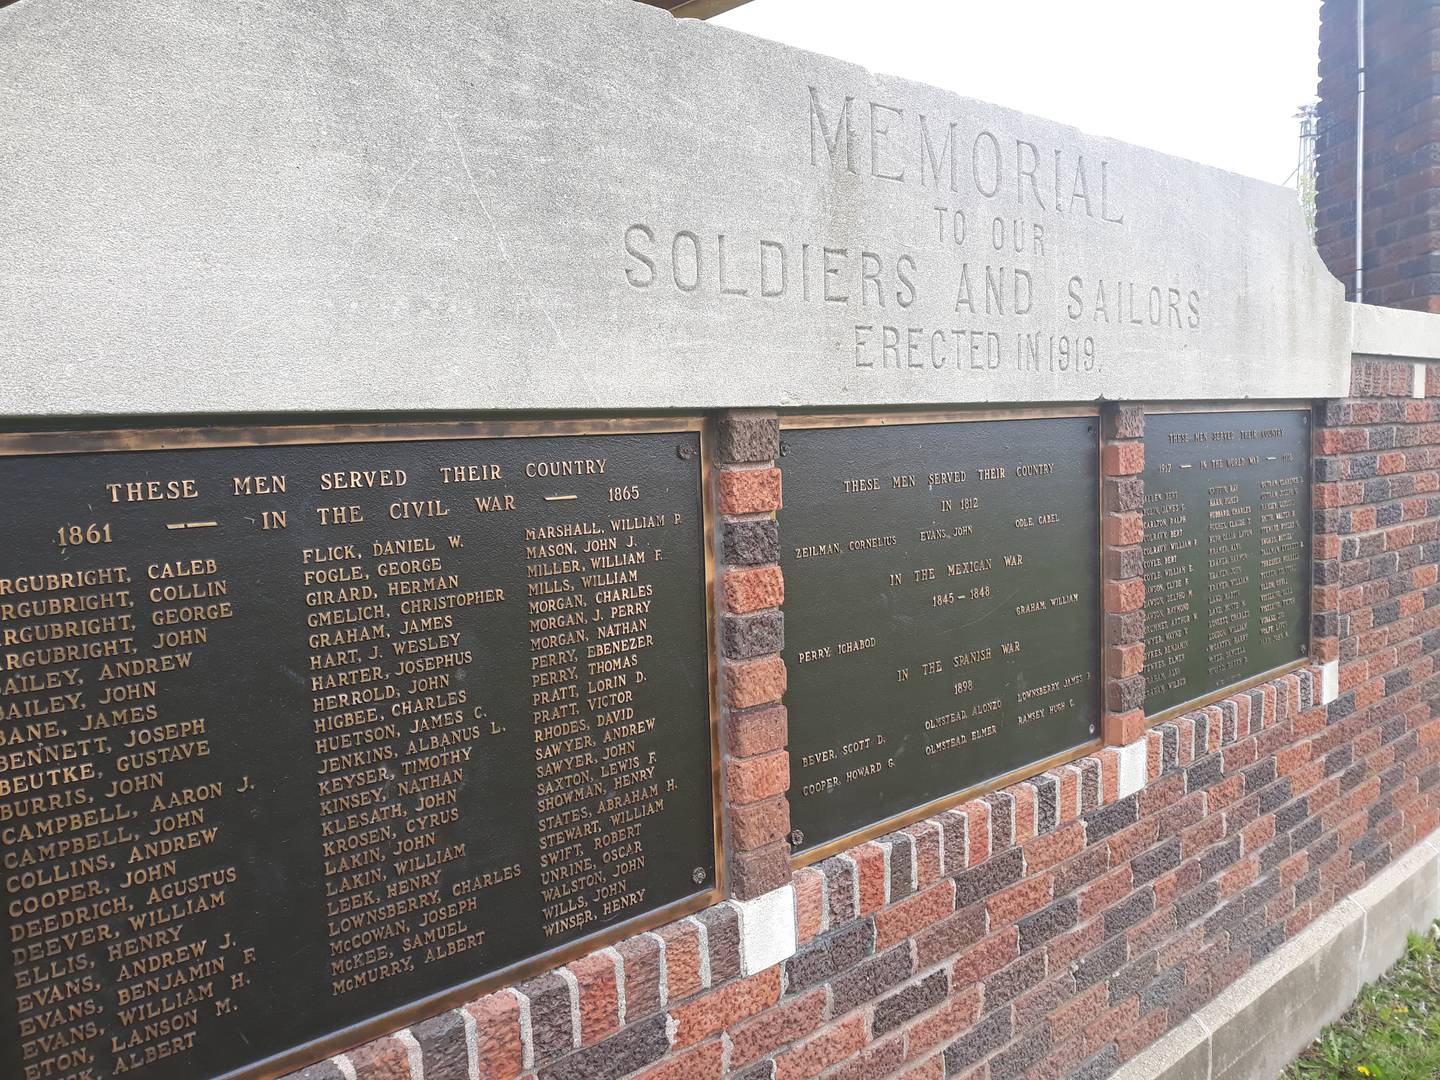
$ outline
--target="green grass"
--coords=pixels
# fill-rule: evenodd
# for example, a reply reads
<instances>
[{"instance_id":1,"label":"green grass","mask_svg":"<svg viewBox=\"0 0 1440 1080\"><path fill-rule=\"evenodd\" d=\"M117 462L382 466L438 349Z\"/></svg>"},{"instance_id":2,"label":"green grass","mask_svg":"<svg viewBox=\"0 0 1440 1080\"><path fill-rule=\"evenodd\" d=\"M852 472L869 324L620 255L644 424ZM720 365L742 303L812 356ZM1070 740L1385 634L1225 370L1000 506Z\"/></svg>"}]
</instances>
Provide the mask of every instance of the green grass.
<instances>
[{"instance_id":1,"label":"green grass","mask_svg":"<svg viewBox=\"0 0 1440 1080\"><path fill-rule=\"evenodd\" d=\"M1410 934L1405 956L1377 982L1366 986L1355 1003L1343 1017L1323 1030L1317 1040L1283 1073L1283 1080L1431 1080L1440 1079L1440 946L1437 942L1438 922L1427 935Z\"/></svg>"}]
</instances>

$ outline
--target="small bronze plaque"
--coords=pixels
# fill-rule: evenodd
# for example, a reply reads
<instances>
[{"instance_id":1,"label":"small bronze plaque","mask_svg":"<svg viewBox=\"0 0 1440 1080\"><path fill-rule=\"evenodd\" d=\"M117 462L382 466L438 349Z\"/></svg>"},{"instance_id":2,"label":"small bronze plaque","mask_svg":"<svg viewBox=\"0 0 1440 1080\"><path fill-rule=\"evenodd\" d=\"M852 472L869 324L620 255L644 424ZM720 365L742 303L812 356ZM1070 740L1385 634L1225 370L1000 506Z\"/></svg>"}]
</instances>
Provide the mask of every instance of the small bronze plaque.
<instances>
[{"instance_id":1,"label":"small bronze plaque","mask_svg":"<svg viewBox=\"0 0 1440 1080\"><path fill-rule=\"evenodd\" d=\"M783 431L784 507L780 515L785 582L793 846L813 858L831 841L860 834L975 786L1026 768L1092 741L1099 712L1098 457L1094 415L801 428Z\"/></svg>"},{"instance_id":2,"label":"small bronze plaque","mask_svg":"<svg viewBox=\"0 0 1440 1080\"><path fill-rule=\"evenodd\" d=\"M1310 413L1306 410L1251 410L1149 413L1146 418L1144 575L1146 583L1146 711L1151 717L1194 707L1254 678L1304 661L1308 655L1310 548Z\"/></svg>"},{"instance_id":3,"label":"small bronze plaque","mask_svg":"<svg viewBox=\"0 0 1440 1080\"><path fill-rule=\"evenodd\" d=\"M700 432L685 421L616 434L474 435L483 425L427 428L425 438L385 428L269 429L253 438L308 444L196 448L227 433L193 433L190 448L0 456L0 711L0 850L4 851L5 971L0 976L0 1076L20 1078L136 1075L155 1080L280 1071L395 1019L397 1009L437 1002L536 957L646 916L651 921L706 902L717 890ZM8 449L78 449L96 437L11 436Z\"/></svg>"}]
</instances>

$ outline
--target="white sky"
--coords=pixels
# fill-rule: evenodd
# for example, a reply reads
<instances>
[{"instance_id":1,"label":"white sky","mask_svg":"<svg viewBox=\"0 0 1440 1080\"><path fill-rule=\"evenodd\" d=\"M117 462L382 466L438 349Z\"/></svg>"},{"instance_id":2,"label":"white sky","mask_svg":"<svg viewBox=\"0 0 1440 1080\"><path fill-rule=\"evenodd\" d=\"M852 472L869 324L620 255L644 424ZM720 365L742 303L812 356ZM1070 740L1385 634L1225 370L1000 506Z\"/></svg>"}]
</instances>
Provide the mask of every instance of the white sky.
<instances>
[{"instance_id":1,"label":"white sky","mask_svg":"<svg viewBox=\"0 0 1440 1080\"><path fill-rule=\"evenodd\" d=\"M1277 183L1285 182L1297 164L1298 125L1293 113L1315 97L1320 0L982 0L753 0L711 22L840 58L1152 148Z\"/></svg>"}]
</instances>

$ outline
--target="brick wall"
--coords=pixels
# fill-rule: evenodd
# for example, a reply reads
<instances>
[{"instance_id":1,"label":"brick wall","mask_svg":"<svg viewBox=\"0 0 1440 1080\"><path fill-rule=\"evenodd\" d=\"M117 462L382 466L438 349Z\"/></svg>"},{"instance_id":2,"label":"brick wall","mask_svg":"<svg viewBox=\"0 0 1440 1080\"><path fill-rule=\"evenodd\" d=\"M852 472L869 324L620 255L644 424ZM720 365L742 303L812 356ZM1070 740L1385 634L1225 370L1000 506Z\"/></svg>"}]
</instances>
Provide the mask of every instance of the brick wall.
<instances>
[{"instance_id":1,"label":"brick wall","mask_svg":"<svg viewBox=\"0 0 1440 1080\"><path fill-rule=\"evenodd\" d=\"M1364 301L1385 305L1440 312L1440 0L1366 0L1366 121L1365 126ZM1348 286L1352 300L1355 263L1355 143L1357 75L1356 0L1324 0L1321 15L1319 82L1320 104L1317 173L1316 242L1330 270Z\"/></svg>"},{"instance_id":2,"label":"brick wall","mask_svg":"<svg viewBox=\"0 0 1440 1080\"><path fill-rule=\"evenodd\" d=\"M784 884L789 879L789 809L786 794L789 788L788 721L781 699L786 687L786 667L780 655L784 640L784 584L780 566L776 512L781 506L781 472L774 466L779 454L778 424L773 413L725 414L716 424L715 514L719 531L717 608L721 727L727 751L723 756L725 801L725 846L732 894L748 900Z\"/></svg>"},{"instance_id":3,"label":"brick wall","mask_svg":"<svg viewBox=\"0 0 1440 1080\"><path fill-rule=\"evenodd\" d=\"M1354 370L1353 398L1320 405L1315 432L1314 665L1135 734L1132 739L784 876L791 883L751 901L740 897L304 1070L304 1080L448 1080L534 1076L547 1080L700 1080L730 1075L747 1080L1101 1077L1157 1039L1423 836L1440 826L1440 673L1434 669L1440 644L1440 367L1427 371L1428 398L1412 400L1408 365L1360 362ZM728 472L755 473L738 484L779 505L774 446L764 422L720 439L721 576L771 572L776 543L769 509L727 501ZM758 701L728 700L729 761L762 761L783 746L782 678ZM779 826L771 823L747 849L736 813L784 795L778 778L747 788L729 772L731 851L768 849ZM751 944L749 922L774 901L795 924L775 963ZM763 589L724 601L720 639L732 641L725 621L781 610L778 575ZM1106 441L1134 445L1142 417L1117 409L1106 421ZM1120 450L1107 473L1118 480L1137 450ZM723 664L752 664L751 650L726 647ZM1106 487L1114 512L1135 495Z\"/></svg>"}]
</instances>

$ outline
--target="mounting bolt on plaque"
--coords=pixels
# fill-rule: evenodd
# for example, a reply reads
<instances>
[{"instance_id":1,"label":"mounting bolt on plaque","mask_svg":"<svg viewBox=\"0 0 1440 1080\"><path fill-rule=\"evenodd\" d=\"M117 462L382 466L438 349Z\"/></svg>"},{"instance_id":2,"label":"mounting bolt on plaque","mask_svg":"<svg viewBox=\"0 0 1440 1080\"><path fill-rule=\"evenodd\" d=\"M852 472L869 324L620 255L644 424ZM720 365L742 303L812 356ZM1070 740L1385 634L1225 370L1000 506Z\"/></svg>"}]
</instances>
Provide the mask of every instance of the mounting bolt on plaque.
<instances>
[{"instance_id":1,"label":"mounting bolt on plaque","mask_svg":"<svg viewBox=\"0 0 1440 1080\"><path fill-rule=\"evenodd\" d=\"M703 868L697 867L692 870L692 879L696 885L703 883L707 876L707 871Z\"/></svg>"},{"instance_id":2,"label":"mounting bolt on plaque","mask_svg":"<svg viewBox=\"0 0 1440 1080\"><path fill-rule=\"evenodd\" d=\"M800 847L804 841L804 834L802 830L798 829L793 829L789 836L790 845L795 848Z\"/></svg>"},{"instance_id":3,"label":"mounting bolt on plaque","mask_svg":"<svg viewBox=\"0 0 1440 1080\"><path fill-rule=\"evenodd\" d=\"M677 447L677 456L682 459L687 461L693 459L696 453L695 447L687 444L683 444Z\"/></svg>"},{"instance_id":4,"label":"mounting bolt on plaque","mask_svg":"<svg viewBox=\"0 0 1440 1080\"><path fill-rule=\"evenodd\" d=\"M789 449L788 443L783 440L779 442L778 454L782 457L787 456Z\"/></svg>"}]
</instances>

